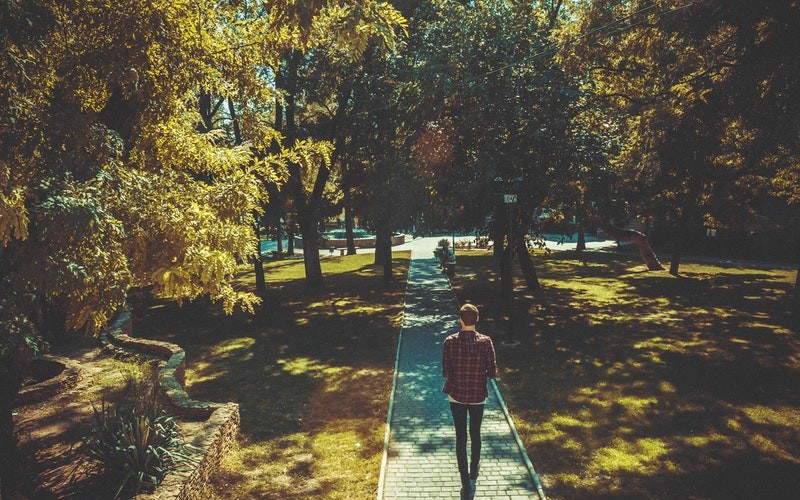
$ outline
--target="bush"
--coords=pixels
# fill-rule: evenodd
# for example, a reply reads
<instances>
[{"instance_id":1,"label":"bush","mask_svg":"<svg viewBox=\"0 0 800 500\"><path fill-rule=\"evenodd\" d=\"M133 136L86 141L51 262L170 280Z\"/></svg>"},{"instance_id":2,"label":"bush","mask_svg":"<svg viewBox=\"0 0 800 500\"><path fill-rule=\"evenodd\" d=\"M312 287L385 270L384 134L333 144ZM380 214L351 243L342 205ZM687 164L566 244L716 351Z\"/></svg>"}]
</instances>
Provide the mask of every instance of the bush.
<instances>
[{"instance_id":1,"label":"bush","mask_svg":"<svg viewBox=\"0 0 800 500\"><path fill-rule=\"evenodd\" d=\"M120 393L113 401L120 401L120 405L130 405L137 409L140 413L155 414L159 404L158 378L159 374L157 366L153 362L135 358L124 361L119 361L116 368L121 372L123 385Z\"/></svg>"}]
</instances>

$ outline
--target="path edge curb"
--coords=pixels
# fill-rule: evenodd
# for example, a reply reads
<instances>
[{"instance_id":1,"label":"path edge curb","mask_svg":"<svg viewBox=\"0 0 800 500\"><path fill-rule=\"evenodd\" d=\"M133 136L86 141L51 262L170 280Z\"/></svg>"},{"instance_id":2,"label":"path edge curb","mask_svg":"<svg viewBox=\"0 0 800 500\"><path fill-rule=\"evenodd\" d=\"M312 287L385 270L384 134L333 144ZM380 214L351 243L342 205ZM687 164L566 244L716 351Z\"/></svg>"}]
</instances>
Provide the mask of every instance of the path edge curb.
<instances>
[{"instance_id":1,"label":"path edge curb","mask_svg":"<svg viewBox=\"0 0 800 500\"><path fill-rule=\"evenodd\" d=\"M537 491L537 494L540 500L547 500L540 480L528 455L504 400L494 379L491 379L490 382L508 424L511 430L519 452L533 481Z\"/></svg>"},{"instance_id":2,"label":"path edge curb","mask_svg":"<svg viewBox=\"0 0 800 500\"><path fill-rule=\"evenodd\" d=\"M377 500L383 500L385 479L388 460L388 452L391 435L391 424L393 416L394 403L397 383L399 375L399 363L403 334L402 322L398 336L391 390L389 404L386 421L386 426L379 479L378 481ZM406 278L406 289L404 297L403 305L404 317L405 315L405 298L408 293L408 277L410 273L414 253L410 251L408 268Z\"/></svg>"},{"instance_id":3,"label":"path edge curb","mask_svg":"<svg viewBox=\"0 0 800 500\"><path fill-rule=\"evenodd\" d=\"M385 478L388 461L388 452L391 435L391 424L393 416L394 402L399 370L399 360L403 334L403 330L401 326L398 338L391 392L386 422L386 428L385 432L380 474L378 483L377 500L383 500Z\"/></svg>"}]
</instances>

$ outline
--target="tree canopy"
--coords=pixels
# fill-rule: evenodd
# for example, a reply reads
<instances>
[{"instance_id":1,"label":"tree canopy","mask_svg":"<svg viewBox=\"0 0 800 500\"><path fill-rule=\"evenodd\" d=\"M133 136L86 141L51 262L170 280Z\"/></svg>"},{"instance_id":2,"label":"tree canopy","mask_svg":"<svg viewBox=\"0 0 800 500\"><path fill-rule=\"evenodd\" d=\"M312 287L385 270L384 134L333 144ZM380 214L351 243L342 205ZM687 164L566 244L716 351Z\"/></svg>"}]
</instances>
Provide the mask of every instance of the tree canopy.
<instances>
[{"instance_id":1,"label":"tree canopy","mask_svg":"<svg viewBox=\"0 0 800 500\"><path fill-rule=\"evenodd\" d=\"M792 1L654 0L418 1L306 0L17 0L0 4L0 110L0 425L2 487L12 484L14 462L10 410L22 367L51 331L102 329L134 287L180 301L207 296L225 307L252 310L259 297L231 286L238 265L251 259L260 264L256 231L262 213L277 221L290 209L304 237L307 284L322 285L317 239L321 221L344 208L349 217L356 213L379 231L386 265L386 237L395 227L416 224L435 229L476 228L491 220L494 239L503 246L522 245L521 234L532 232L542 212L582 222L640 218L654 238L673 249L672 273L676 273L687 242L703 241L707 230L730 235L766 232L783 235L788 255L800 245L800 98L798 94L800 3ZM512 181L519 200L516 212L504 211L500 194L511 187L494 180ZM532 260L523 261L530 287L536 283Z\"/></svg>"},{"instance_id":2,"label":"tree canopy","mask_svg":"<svg viewBox=\"0 0 800 500\"><path fill-rule=\"evenodd\" d=\"M776 224L774 206L796 198L798 141L796 89L789 83L797 77L798 65L791 63L799 43L791 34L799 24L797 2L719 2L710 0L677 2L597 1L583 4L577 22L565 28L560 35L571 50L562 52L565 66L583 77L599 110L605 110L602 124L615 132L618 148L609 161L617 177L616 194L630 203L631 210L672 235L674 252L672 270L676 274L681 249L688 238L701 236L709 228L733 231L762 229L765 215ZM577 39L586 32L593 35Z\"/></svg>"},{"instance_id":3,"label":"tree canopy","mask_svg":"<svg viewBox=\"0 0 800 500\"><path fill-rule=\"evenodd\" d=\"M295 166L318 168L333 149L323 142L297 137L283 138L284 130L274 124L275 103L286 99L286 89L278 88L275 77L288 54L313 51L314 47L336 43L347 60L359 59L369 42L378 39L388 46L394 43L393 27L403 20L388 4L373 2L280 2L124 0L120 1L42 1L5 2L0 9L3 82L0 91L0 241L0 345L2 372L0 471L4 490L13 486L15 467L10 409L25 362L49 332L81 329L96 333L124 303L131 287L150 288L155 295L186 301L204 295L221 302L228 313L236 306L250 311L259 298L251 292L235 290L231 283L238 264L251 257L255 248L254 220L266 199L266 185L280 185Z\"/></svg>"}]
</instances>

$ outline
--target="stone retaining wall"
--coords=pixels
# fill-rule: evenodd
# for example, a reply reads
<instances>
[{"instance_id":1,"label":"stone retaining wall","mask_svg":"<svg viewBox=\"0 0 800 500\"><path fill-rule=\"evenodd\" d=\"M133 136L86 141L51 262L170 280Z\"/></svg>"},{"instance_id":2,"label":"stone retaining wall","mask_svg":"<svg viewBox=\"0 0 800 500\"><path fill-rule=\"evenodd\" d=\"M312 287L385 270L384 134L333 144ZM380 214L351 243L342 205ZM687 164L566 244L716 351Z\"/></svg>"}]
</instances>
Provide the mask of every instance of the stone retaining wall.
<instances>
[{"instance_id":1,"label":"stone retaining wall","mask_svg":"<svg viewBox=\"0 0 800 500\"><path fill-rule=\"evenodd\" d=\"M56 376L22 388L19 392L14 401L15 406L23 406L42 402L49 399L57 394L65 391L75 386L84 376L84 372L79 363L64 357L49 355L42 355L34 359L33 363L38 362L49 362L59 364L64 366L63 370Z\"/></svg>"},{"instance_id":2,"label":"stone retaining wall","mask_svg":"<svg viewBox=\"0 0 800 500\"><path fill-rule=\"evenodd\" d=\"M204 449L202 457L189 471L168 475L154 493L136 495L136 499L159 500L171 499L180 500L191 500L207 498L207 490L210 477L218 467L223 457L236 445L240 424L239 404L235 403L217 403L194 401L185 391L185 351L177 345L166 342L131 337L132 325L130 313L122 312L119 316L101 336L101 341L110 349L142 353L158 358L159 376L159 385L169 404L171 414L184 419L203 422L198 432L192 434L189 444Z\"/></svg>"},{"instance_id":3,"label":"stone retaining wall","mask_svg":"<svg viewBox=\"0 0 800 500\"><path fill-rule=\"evenodd\" d=\"M154 492L136 495L136 500L163 500L167 499L182 500L195 500L209 498L208 490L211 476L218 468L221 460L235 445L239 431L240 421L238 403L227 403L213 412L203 425L200 431L194 434L188 444L202 448L204 453L200 461L192 466L190 470L168 475Z\"/></svg>"}]
</instances>

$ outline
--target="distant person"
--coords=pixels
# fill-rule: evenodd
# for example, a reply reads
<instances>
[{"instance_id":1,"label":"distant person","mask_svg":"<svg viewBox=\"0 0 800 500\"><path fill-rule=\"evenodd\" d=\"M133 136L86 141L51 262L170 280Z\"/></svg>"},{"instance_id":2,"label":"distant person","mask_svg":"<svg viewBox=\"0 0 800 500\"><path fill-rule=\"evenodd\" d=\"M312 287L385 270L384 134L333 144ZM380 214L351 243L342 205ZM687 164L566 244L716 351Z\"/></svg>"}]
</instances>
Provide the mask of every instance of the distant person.
<instances>
[{"instance_id":1,"label":"distant person","mask_svg":"<svg viewBox=\"0 0 800 500\"><path fill-rule=\"evenodd\" d=\"M474 491L474 482L478 478L481 444L481 426L485 403L488 397L487 381L496 377L497 371L495 352L491 338L476 331L476 324L479 318L479 312L476 306L466 303L459 311L461 330L448 336L444 341L442 366L443 375L446 379L443 390L448 396L456 433L456 455L462 487L461 492L462 497L469 497ZM466 449L468 416L471 447L469 470L467 466L467 456Z\"/></svg>"}]
</instances>

